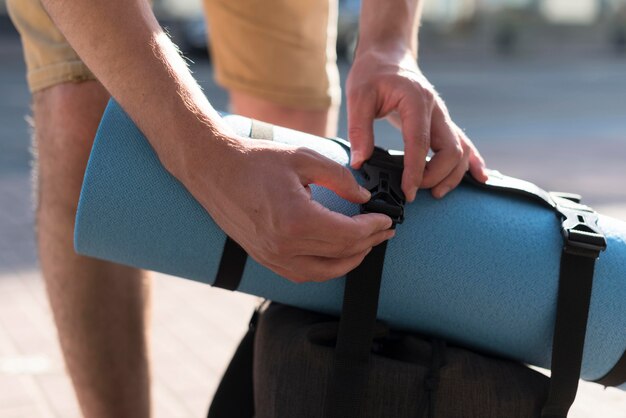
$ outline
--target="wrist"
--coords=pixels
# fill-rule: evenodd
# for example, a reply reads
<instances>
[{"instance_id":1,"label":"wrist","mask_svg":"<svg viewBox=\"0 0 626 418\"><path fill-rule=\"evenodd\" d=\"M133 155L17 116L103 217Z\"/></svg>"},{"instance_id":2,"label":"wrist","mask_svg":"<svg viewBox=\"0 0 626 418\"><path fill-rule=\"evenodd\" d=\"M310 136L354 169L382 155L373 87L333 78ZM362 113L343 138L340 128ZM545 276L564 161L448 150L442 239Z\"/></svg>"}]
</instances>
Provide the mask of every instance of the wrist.
<instances>
[{"instance_id":1,"label":"wrist","mask_svg":"<svg viewBox=\"0 0 626 418\"><path fill-rule=\"evenodd\" d=\"M355 60L362 57L371 56L383 57L385 59L393 61L404 59L408 56L415 61L417 58L417 52L411 43L404 39L396 37L379 37L373 38L363 34L359 39L355 53Z\"/></svg>"},{"instance_id":2,"label":"wrist","mask_svg":"<svg viewBox=\"0 0 626 418\"><path fill-rule=\"evenodd\" d=\"M354 63L358 63L364 61L372 62L376 64L391 65L397 66L416 65L416 59L410 48L408 48L401 43L391 43L387 44L377 43L378 44L359 45L355 53L354 59Z\"/></svg>"},{"instance_id":3,"label":"wrist","mask_svg":"<svg viewBox=\"0 0 626 418\"><path fill-rule=\"evenodd\" d=\"M408 51L416 58L417 54L417 38L419 22L421 14L421 6L423 2L419 0L388 0L381 2L374 0L363 0L361 4L361 15L359 40L357 51L362 50L366 51L373 50L388 51L395 54Z\"/></svg>"},{"instance_id":4,"label":"wrist","mask_svg":"<svg viewBox=\"0 0 626 418\"><path fill-rule=\"evenodd\" d=\"M199 123L187 128L168 138L161 150L157 152L162 163L169 172L186 186L190 188L199 181L205 182L211 177L221 176L227 169L237 150L241 148L240 142L228 129L220 119L219 123L209 125L205 123ZM197 177L202 175L202 179Z\"/></svg>"}]
</instances>

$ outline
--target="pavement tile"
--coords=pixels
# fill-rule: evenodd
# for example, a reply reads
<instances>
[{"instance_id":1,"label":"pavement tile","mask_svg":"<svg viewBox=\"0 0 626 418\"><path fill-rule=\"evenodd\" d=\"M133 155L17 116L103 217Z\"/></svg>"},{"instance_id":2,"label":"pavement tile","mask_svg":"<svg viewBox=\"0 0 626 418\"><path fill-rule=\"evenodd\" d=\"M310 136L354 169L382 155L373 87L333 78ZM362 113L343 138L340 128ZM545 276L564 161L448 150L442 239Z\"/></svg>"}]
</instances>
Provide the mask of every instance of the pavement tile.
<instances>
[{"instance_id":1,"label":"pavement tile","mask_svg":"<svg viewBox=\"0 0 626 418\"><path fill-rule=\"evenodd\" d=\"M36 377L37 384L46 400L50 409L56 417L63 418L78 418L82 417L78 403L75 397L70 378L65 373L42 374Z\"/></svg>"},{"instance_id":2,"label":"pavement tile","mask_svg":"<svg viewBox=\"0 0 626 418\"><path fill-rule=\"evenodd\" d=\"M3 418L26 418L24 417L33 418L56 418L50 412L46 410L31 404L14 407L3 407L0 411L0 416Z\"/></svg>"},{"instance_id":3,"label":"pavement tile","mask_svg":"<svg viewBox=\"0 0 626 418\"><path fill-rule=\"evenodd\" d=\"M32 404L32 397L31 393L20 380L14 375L1 373L0 376L0 417L4 408L10 408Z\"/></svg>"}]
</instances>

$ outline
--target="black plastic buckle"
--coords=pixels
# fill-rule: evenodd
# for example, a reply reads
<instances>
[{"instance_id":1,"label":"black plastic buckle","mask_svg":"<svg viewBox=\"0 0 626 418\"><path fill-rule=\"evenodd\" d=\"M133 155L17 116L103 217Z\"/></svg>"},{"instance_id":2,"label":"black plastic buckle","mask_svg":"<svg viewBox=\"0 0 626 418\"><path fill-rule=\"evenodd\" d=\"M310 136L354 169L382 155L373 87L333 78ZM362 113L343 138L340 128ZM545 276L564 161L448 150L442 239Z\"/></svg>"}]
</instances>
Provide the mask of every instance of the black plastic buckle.
<instances>
[{"instance_id":1,"label":"black plastic buckle","mask_svg":"<svg viewBox=\"0 0 626 418\"><path fill-rule=\"evenodd\" d=\"M401 185L403 166L403 157L400 155L391 155L388 151L375 147L372 157L364 163L361 169L361 173L365 181L363 185L371 194L371 198L368 202L361 205L361 213L382 213L391 217L394 226L403 222L404 218L404 210L405 198L401 189Z\"/></svg>"},{"instance_id":2,"label":"black plastic buckle","mask_svg":"<svg viewBox=\"0 0 626 418\"><path fill-rule=\"evenodd\" d=\"M606 250L607 244L606 239L602 231L597 225L598 217L597 213L588 206L580 204L577 196L573 196L557 193L551 193L551 196L556 204L556 209L562 217L562 221L561 232L564 239L564 251L573 254L593 258L598 258L601 252Z\"/></svg>"}]
</instances>

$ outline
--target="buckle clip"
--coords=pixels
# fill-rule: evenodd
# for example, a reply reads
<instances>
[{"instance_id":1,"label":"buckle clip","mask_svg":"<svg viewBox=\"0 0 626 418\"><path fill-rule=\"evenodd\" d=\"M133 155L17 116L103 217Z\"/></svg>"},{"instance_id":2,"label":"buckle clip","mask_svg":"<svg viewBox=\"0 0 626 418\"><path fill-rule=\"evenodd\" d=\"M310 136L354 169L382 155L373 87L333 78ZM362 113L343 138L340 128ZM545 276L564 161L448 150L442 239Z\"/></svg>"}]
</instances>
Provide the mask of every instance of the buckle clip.
<instances>
[{"instance_id":1,"label":"buckle clip","mask_svg":"<svg viewBox=\"0 0 626 418\"><path fill-rule=\"evenodd\" d=\"M365 181L363 185L371 194L371 199L367 202L361 205L361 213L382 213L391 217L393 224L392 229L397 224L403 223L404 217L404 210L405 198L401 188L401 183L403 167L403 160L401 155L392 155L387 151L375 146L372 156L368 161L364 162L361 169L361 173Z\"/></svg>"},{"instance_id":2,"label":"buckle clip","mask_svg":"<svg viewBox=\"0 0 626 418\"><path fill-rule=\"evenodd\" d=\"M561 231L564 241L564 251L571 254L593 258L598 258L601 252L606 250L607 244L604 234L597 224L598 216L596 212L588 206L580 204L575 198L570 198L568 194L550 193L556 205L556 209L562 218Z\"/></svg>"}]
</instances>

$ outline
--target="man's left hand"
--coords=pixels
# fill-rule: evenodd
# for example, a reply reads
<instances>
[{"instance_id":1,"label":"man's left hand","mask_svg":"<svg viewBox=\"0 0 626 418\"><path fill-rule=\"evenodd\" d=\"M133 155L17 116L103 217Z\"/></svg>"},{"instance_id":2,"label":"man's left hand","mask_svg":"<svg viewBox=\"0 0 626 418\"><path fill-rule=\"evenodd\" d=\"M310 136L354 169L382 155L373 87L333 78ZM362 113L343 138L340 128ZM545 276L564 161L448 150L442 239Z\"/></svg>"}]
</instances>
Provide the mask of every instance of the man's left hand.
<instances>
[{"instance_id":1,"label":"man's left hand","mask_svg":"<svg viewBox=\"0 0 626 418\"><path fill-rule=\"evenodd\" d=\"M348 131L352 147L351 166L357 169L372 155L374 144L373 121L385 117L402 132L405 149L402 189L408 201L414 201L418 188L430 188L434 197L441 198L458 185L468 170L478 181L486 181L487 173L483 159L472 142L452 120L443 101L419 69L414 56L410 52L395 55L384 52L366 51L356 56L347 81ZM433 157L426 163L429 150L433 151Z\"/></svg>"}]
</instances>

